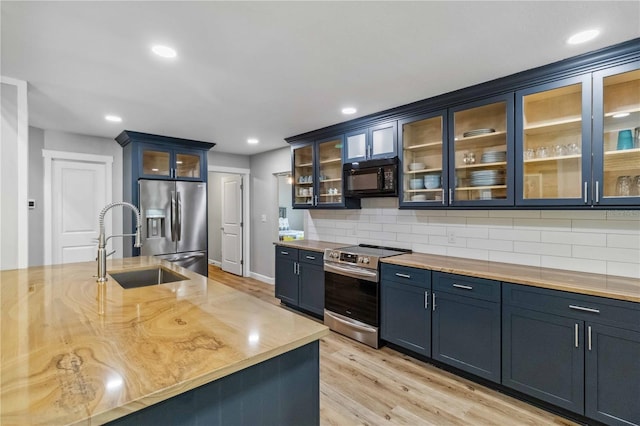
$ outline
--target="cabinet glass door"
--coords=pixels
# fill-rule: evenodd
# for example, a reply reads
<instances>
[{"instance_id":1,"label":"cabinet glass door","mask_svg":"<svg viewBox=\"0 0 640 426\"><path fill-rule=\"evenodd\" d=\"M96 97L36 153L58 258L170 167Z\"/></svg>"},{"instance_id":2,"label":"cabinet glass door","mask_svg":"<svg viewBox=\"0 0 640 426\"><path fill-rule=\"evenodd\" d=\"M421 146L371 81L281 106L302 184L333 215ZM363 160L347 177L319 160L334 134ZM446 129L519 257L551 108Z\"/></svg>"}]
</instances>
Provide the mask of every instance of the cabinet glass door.
<instances>
[{"instance_id":1,"label":"cabinet glass door","mask_svg":"<svg viewBox=\"0 0 640 426\"><path fill-rule=\"evenodd\" d=\"M446 175L443 175L443 169L444 111L436 115L424 116L400 122L403 171L401 204L416 205L423 203L444 206L446 202L443 183L446 183Z\"/></svg>"},{"instance_id":2,"label":"cabinet glass door","mask_svg":"<svg viewBox=\"0 0 640 426\"><path fill-rule=\"evenodd\" d=\"M345 137L346 141L345 154L345 163L364 160L367 156L367 131L365 128L364 130L348 133Z\"/></svg>"},{"instance_id":3,"label":"cabinet glass door","mask_svg":"<svg viewBox=\"0 0 640 426\"><path fill-rule=\"evenodd\" d=\"M313 144L310 144L299 147L293 149L293 159L294 163L293 168L293 194L294 204L299 206L306 205L310 206L313 205L314 195L314 179Z\"/></svg>"},{"instance_id":4,"label":"cabinet glass door","mask_svg":"<svg viewBox=\"0 0 640 426\"><path fill-rule=\"evenodd\" d=\"M397 131L396 122L386 124L374 127L370 129L371 138L371 145L370 152L368 157L373 159L376 158L387 158L395 156L396 151Z\"/></svg>"},{"instance_id":5,"label":"cabinet glass door","mask_svg":"<svg viewBox=\"0 0 640 426\"><path fill-rule=\"evenodd\" d=\"M168 150L160 150L143 148L141 153L142 159L142 175L171 177L171 152Z\"/></svg>"},{"instance_id":6,"label":"cabinet glass door","mask_svg":"<svg viewBox=\"0 0 640 426\"><path fill-rule=\"evenodd\" d=\"M513 95L506 95L471 105L465 109L453 109L451 137L453 138L449 162L453 166L449 174L449 203L455 205L511 205L513 201L513 189L511 183L513 165L511 159L512 143Z\"/></svg>"},{"instance_id":7,"label":"cabinet glass door","mask_svg":"<svg viewBox=\"0 0 640 426\"><path fill-rule=\"evenodd\" d=\"M595 204L638 205L640 202L640 63L633 63L628 65L594 74L594 164L597 169L595 175Z\"/></svg>"},{"instance_id":8,"label":"cabinet glass door","mask_svg":"<svg viewBox=\"0 0 640 426\"><path fill-rule=\"evenodd\" d=\"M518 92L516 98L518 125L517 150L518 172L518 203L527 205L552 204L572 205L588 203L588 192L590 177L590 99L589 78L586 76L552 83Z\"/></svg>"},{"instance_id":9,"label":"cabinet glass door","mask_svg":"<svg viewBox=\"0 0 640 426\"><path fill-rule=\"evenodd\" d=\"M201 164L201 158L199 154L176 153L176 178L187 178L198 179L200 178Z\"/></svg>"},{"instance_id":10,"label":"cabinet glass door","mask_svg":"<svg viewBox=\"0 0 640 426\"><path fill-rule=\"evenodd\" d=\"M319 162L317 205L334 204L342 204L342 160L343 138L341 137L332 138L318 143L318 164Z\"/></svg>"}]
</instances>

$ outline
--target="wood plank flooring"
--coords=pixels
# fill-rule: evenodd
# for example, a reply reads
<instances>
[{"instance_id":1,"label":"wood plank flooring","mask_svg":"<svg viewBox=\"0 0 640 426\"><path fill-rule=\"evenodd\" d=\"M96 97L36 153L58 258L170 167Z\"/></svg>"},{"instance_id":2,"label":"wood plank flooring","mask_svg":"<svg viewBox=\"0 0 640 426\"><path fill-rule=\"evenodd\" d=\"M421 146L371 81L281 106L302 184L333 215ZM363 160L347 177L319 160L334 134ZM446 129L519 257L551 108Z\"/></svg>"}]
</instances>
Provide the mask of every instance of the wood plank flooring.
<instances>
[{"instance_id":1,"label":"wood plank flooring","mask_svg":"<svg viewBox=\"0 0 640 426\"><path fill-rule=\"evenodd\" d=\"M320 342L320 394L321 425L347 426L352 425L539 425L575 425L575 423L480 385L447 372L386 347L376 350L333 332ZM275 305L280 305L279 300L274 298L274 286L253 279L235 276L209 265L209 277Z\"/></svg>"}]
</instances>

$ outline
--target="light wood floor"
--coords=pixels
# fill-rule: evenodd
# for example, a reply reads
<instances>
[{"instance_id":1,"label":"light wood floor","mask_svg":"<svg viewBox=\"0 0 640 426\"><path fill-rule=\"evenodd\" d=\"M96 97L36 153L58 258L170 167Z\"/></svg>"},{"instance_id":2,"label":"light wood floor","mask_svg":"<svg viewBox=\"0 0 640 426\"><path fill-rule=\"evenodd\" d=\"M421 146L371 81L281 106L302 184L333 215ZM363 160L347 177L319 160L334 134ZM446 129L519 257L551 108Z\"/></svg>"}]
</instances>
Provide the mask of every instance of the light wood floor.
<instances>
[{"instance_id":1,"label":"light wood floor","mask_svg":"<svg viewBox=\"0 0 640 426\"><path fill-rule=\"evenodd\" d=\"M376 350L333 332L329 336L320 340L320 393L321 425L413 425L574 425L574 423L493 390L459 377L386 347ZM274 297L274 286L252 279L235 276L209 265L209 277L239 290L253 295L269 303L279 305L279 300Z\"/></svg>"}]
</instances>

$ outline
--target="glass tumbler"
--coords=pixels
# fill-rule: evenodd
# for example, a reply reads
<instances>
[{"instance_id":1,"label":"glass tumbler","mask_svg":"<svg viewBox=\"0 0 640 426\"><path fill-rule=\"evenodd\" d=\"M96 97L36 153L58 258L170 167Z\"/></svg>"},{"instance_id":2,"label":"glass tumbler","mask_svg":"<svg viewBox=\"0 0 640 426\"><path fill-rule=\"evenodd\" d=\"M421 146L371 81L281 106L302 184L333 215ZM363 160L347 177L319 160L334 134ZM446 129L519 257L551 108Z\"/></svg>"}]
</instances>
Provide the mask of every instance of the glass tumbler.
<instances>
[{"instance_id":1,"label":"glass tumbler","mask_svg":"<svg viewBox=\"0 0 640 426\"><path fill-rule=\"evenodd\" d=\"M629 176L620 176L617 180L616 189L617 195L623 197L627 197L631 195L631 177Z\"/></svg>"},{"instance_id":2,"label":"glass tumbler","mask_svg":"<svg viewBox=\"0 0 640 426\"><path fill-rule=\"evenodd\" d=\"M633 178L632 188L632 195L639 196L640 196L640 175L638 175Z\"/></svg>"}]
</instances>

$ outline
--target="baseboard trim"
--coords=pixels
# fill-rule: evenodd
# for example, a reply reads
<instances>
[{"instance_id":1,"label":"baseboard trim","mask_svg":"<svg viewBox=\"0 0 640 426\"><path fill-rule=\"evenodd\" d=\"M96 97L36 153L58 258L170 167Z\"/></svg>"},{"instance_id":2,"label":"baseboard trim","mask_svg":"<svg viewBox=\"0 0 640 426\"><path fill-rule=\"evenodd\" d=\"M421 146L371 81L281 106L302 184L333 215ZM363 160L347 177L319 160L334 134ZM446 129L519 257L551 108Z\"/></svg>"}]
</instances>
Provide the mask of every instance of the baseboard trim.
<instances>
[{"instance_id":1,"label":"baseboard trim","mask_svg":"<svg viewBox=\"0 0 640 426\"><path fill-rule=\"evenodd\" d=\"M212 259L208 259L208 264L213 265L219 267L221 267L221 262L220 262Z\"/></svg>"},{"instance_id":2,"label":"baseboard trim","mask_svg":"<svg viewBox=\"0 0 640 426\"><path fill-rule=\"evenodd\" d=\"M273 285L276 283L275 282L274 278L273 278L266 276L253 272L249 272L249 277L260 281L269 284Z\"/></svg>"}]
</instances>

